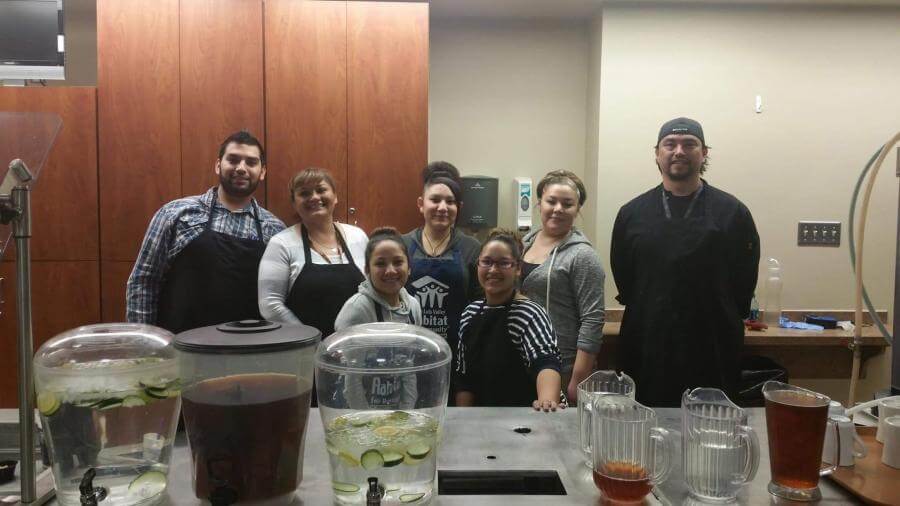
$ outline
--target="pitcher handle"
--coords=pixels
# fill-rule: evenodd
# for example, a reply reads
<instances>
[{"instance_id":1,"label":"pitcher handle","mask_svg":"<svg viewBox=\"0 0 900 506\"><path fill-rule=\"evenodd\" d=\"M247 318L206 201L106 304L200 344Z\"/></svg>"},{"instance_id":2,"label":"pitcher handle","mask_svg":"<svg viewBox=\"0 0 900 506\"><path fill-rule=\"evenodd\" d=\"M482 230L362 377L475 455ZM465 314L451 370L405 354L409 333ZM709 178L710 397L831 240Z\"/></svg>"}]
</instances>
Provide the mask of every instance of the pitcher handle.
<instances>
[{"instance_id":1,"label":"pitcher handle","mask_svg":"<svg viewBox=\"0 0 900 506\"><path fill-rule=\"evenodd\" d=\"M864 442L856 431L854 426L854 434L853 432L854 439L854 458L860 459L866 457L868 453L867 447Z\"/></svg>"},{"instance_id":2,"label":"pitcher handle","mask_svg":"<svg viewBox=\"0 0 900 506\"><path fill-rule=\"evenodd\" d=\"M826 422L834 427L833 433L835 438L834 454L832 460L832 464L819 472L820 476L825 476L834 472L837 468L840 462L840 453L841 449L840 436L840 431L838 421L829 417Z\"/></svg>"},{"instance_id":3,"label":"pitcher handle","mask_svg":"<svg viewBox=\"0 0 900 506\"><path fill-rule=\"evenodd\" d=\"M660 427L654 427L650 429L650 437L653 441L654 455L653 472L650 478L651 484L656 485L664 481L668 476L671 470L672 456L674 453L674 447L672 442L669 437L669 431ZM656 466L657 458L662 453L662 464L658 467Z\"/></svg>"},{"instance_id":4,"label":"pitcher handle","mask_svg":"<svg viewBox=\"0 0 900 506\"><path fill-rule=\"evenodd\" d=\"M581 410L580 430L581 434L581 443L582 451L587 454L592 454L591 432L592 428L592 409L590 400L578 399L579 404L585 402Z\"/></svg>"},{"instance_id":5,"label":"pitcher handle","mask_svg":"<svg viewBox=\"0 0 900 506\"><path fill-rule=\"evenodd\" d=\"M735 483L738 484L749 483L754 479L758 470L760 453L758 437L755 431L750 426L741 425L736 428L737 434L747 448L746 453L746 459L743 473L740 477L740 481Z\"/></svg>"}]
</instances>

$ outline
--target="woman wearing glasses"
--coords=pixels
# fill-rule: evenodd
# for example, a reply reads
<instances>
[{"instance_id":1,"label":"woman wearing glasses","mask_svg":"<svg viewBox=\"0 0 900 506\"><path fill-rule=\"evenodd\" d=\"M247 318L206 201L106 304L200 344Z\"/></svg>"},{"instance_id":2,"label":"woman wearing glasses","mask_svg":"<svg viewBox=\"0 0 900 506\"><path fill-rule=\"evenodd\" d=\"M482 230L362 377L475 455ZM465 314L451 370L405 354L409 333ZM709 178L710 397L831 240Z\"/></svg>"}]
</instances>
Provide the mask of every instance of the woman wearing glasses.
<instances>
[{"instance_id":1,"label":"woman wearing glasses","mask_svg":"<svg viewBox=\"0 0 900 506\"><path fill-rule=\"evenodd\" d=\"M552 324L541 306L521 295L516 288L521 270L521 245L514 233L494 230L483 245L478 258L477 278L484 292L484 299L473 302L467 306L461 317L459 350L456 359L456 401L458 406L533 406L535 410L554 411L565 404L560 404L560 359Z\"/></svg>"},{"instance_id":2,"label":"woman wearing glasses","mask_svg":"<svg viewBox=\"0 0 900 506\"><path fill-rule=\"evenodd\" d=\"M592 373L597 353L600 349L605 316L604 305L604 284L605 274L599 257L586 237L574 227L574 221L587 198L585 185L574 173L567 171L551 171L539 182L536 188L542 227L523 238L525 245L522 290L526 295L547 310L557 334L562 363L561 374L563 385L569 398L575 399L578 384Z\"/></svg>"}]
</instances>

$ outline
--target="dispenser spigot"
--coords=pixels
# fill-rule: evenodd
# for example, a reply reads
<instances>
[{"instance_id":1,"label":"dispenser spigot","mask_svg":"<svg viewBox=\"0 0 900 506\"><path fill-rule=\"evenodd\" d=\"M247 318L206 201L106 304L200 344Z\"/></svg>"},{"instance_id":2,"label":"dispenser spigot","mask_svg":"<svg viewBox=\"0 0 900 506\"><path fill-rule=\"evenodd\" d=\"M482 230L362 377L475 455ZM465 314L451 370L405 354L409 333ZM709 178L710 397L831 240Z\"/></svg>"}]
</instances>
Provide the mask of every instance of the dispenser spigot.
<instances>
[{"instance_id":1,"label":"dispenser spigot","mask_svg":"<svg viewBox=\"0 0 900 506\"><path fill-rule=\"evenodd\" d=\"M369 488L366 494L366 506L381 506L381 500L384 494L384 488L378 484L378 477L368 477Z\"/></svg>"},{"instance_id":2,"label":"dispenser spigot","mask_svg":"<svg viewBox=\"0 0 900 506\"><path fill-rule=\"evenodd\" d=\"M82 506L98 506L98 503L103 501L107 496L108 492L105 487L94 487L92 481L96 476L96 472L94 468L89 468L84 474L79 486L80 496L80 502Z\"/></svg>"}]
</instances>

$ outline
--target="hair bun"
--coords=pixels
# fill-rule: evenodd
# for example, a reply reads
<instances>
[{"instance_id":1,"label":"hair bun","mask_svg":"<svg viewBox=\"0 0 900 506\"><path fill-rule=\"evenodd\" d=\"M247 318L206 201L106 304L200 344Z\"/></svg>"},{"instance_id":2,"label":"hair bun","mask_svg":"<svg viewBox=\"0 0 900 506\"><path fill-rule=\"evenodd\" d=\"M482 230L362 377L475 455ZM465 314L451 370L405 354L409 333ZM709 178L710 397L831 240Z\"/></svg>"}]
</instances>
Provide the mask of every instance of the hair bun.
<instances>
[{"instance_id":1,"label":"hair bun","mask_svg":"<svg viewBox=\"0 0 900 506\"><path fill-rule=\"evenodd\" d=\"M400 236L399 232L393 227L387 226L384 226L373 229L370 235L370 239L372 237L384 235L385 236Z\"/></svg>"},{"instance_id":2,"label":"hair bun","mask_svg":"<svg viewBox=\"0 0 900 506\"><path fill-rule=\"evenodd\" d=\"M459 184L460 180L460 174L458 169L451 163L444 161L430 162L423 170L422 175L423 183L426 184L430 181L437 178L444 178L449 179Z\"/></svg>"}]
</instances>

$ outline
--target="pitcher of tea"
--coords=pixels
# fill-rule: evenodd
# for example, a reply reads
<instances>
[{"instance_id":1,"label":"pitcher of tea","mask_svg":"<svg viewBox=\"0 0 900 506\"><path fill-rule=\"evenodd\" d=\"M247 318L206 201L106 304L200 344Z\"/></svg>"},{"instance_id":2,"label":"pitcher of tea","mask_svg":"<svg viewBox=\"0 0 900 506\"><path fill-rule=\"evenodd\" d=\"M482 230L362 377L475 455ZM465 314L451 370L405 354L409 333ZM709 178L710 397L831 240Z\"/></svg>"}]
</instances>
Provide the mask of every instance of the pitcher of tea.
<instances>
[{"instance_id":1,"label":"pitcher of tea","mask_svg":"<svg viewBox=\"0 0 900 506\"><path fill-rule=\"evenodd\" d=\"M682 448L684 474L690 495L704 502L727 502L735 500L741 486L752 481L756 474L759 462L759 445L756 433L748 425L746 412L731 401L722 390L711 388L697 388L683 392L682 401Z\"/></svg>"},{"instance_id":2,"label":"pitcher of tea","mask_svg":"<svg viewBox=\"0 0 900 506\"><path fill-rule=\"evenodd\" d=\"M668 431L658 426L658 420L655 411L626 396L618 395L602 395L592 400L592 457L594 482L606 499L618 502L639 502L652 490L653 486L663 482L669 474L674 449Z\"/></svg>"},{"instance_id":3,"label":"pitcher of tea","mask_svg":"<svg viewBox=\"0 0 900 506\"><path fill-rule=\"evenodd\" d=\"M813 501L821 498L818 482L820 477L832 473L840 460L840 433L835 422L827 417L830 400L827 396L798 387L770 380L763 387L770 459L771 475L768 491L776 496L799 501ZM827 424L834 425L835 448L834 465L820 470L822 452Z\"/></svg>"},{"instance_id":4,"label":"pitcher of tea","mask_svg":"<svg viewBox=\"0 0 900 506\"><path fill-rule=\"evenodd\" d=\"M617 394L627 396L633 399L635 395L635 384L632 378L626 374L608 370L601 370L593 373L579 384L577 390L577 407L579 419L582 451L585 455L585 462L588 467L592 467L591 446L591 403L597 395Z\"/></svg>"}]
</instances>

